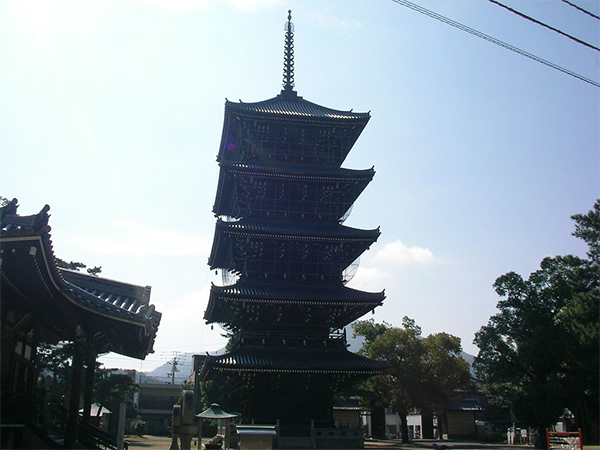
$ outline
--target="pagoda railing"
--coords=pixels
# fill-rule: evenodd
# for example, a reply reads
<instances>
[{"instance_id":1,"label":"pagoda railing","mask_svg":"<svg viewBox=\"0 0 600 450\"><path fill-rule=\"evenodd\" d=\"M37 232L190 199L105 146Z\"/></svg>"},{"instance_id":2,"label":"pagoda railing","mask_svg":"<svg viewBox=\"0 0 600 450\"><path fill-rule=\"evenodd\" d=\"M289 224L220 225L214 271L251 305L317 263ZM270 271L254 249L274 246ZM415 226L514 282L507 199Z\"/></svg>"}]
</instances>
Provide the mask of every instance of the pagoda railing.
<instances>
[{"instance_id":1,"label":"pagoda railing","mask_svg":"<svg viewBox=\"0 0 600 450\"><path fill-rule=\"evenodd\" d=\"M327 347L345 347L346 343L346 335L344 330L334 330L326 334L317 332L305 331L245 331L241 333L241 343L253 345L251 344L294 346Z\"/></svg>"}]
</instances>

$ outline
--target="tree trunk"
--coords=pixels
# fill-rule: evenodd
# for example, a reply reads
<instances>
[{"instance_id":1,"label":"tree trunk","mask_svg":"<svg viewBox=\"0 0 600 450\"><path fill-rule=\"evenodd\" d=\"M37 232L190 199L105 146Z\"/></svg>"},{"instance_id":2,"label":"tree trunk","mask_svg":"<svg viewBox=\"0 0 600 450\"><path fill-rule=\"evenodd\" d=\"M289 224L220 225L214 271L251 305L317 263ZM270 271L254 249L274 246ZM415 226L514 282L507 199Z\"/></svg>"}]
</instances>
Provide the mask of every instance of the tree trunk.
<instances>
[{"instance_id":1,"label":"tree trunk","mask_svg":"<svg viewBox=\"0 0 600 450\"><path fill-rule=\"evenodd\" d=\"M574 431L580 429L584 431L583 436L583 443L589 445L597 445L600 440L599 437L598 420L596 416L598 413L592 414L593 409L585 395L581 395L580 400L575 408L570 408L574 413L574 428L570 431Z\"/></svg>"},{"instance_id":2,"label":"tree trunk","mask_svg":"<svg viewBox=\"0 0 600 450\"><path fill-rule=\"evenodd\" d=\"M385 409L382 407L374 407L371 412L371 434L373 438L380 439L386 439L386 426L385 422L386 420Z\"/></svg>"},{"instance_id":3,"label":"tree trunk","mask_svg":"<svg viewBox=\"0 0 600 450\"><path fill-rule=\"evenodd\" d=\"M547 449L547 442L546 429L550 427L544 426L540 426L536 428L536 433L533 437L533 440L534 448L539 449Z\"/></svg>"},{"instance_id":4,"label":"tree trunk","mask_svg":"<svg viewBox=\"0 0 600 450\"><path fill-rule=\"evenodd\" d=\"M399 417L400 419L401 429L402 443L407 444L411 442L409 434L408 426L407 421L407 415L409 415L405 412L398 412Z\"/></svg>"}]
</instances>

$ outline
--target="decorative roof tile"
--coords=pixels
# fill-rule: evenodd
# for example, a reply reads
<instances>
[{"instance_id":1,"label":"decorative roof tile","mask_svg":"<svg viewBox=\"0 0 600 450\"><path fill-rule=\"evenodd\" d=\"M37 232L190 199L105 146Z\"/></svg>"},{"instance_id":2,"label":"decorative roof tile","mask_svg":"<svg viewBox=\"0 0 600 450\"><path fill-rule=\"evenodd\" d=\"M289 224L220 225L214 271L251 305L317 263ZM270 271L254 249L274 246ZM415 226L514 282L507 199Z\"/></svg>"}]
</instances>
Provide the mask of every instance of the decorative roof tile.
<instances>
[{"instance_id":1,"label":"decorative roof tile","mask_svg":"<svg viewBox=\"0 0 600 450\"><path fill-rule=\"evenodd\" d=\"M46 204L38 214L23 216L17 215L18 201L15 197L5 206L0 208L0 237L13 237L37 235L41 235L50 232L50 227L48 226L49 216L48 212L50 207Z\"/></svg>"}]
</instances>

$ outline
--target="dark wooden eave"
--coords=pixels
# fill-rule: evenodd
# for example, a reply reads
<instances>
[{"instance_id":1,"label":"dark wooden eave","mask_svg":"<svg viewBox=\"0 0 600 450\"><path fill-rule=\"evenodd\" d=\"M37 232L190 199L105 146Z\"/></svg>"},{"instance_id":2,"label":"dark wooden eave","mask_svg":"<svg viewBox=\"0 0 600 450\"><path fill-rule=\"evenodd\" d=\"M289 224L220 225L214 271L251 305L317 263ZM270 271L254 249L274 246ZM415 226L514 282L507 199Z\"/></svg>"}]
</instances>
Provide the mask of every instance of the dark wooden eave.
<instances>
[{"instance_id":1,"label":"dark wooden eave","mask_svg":"<svg viewBox=\"0 0 600 450\"><path fill-rule=\"evenodd\" d=\"M308 322L314 327L341 328L382 304L385 297L385 292L370 293L346 287L341 284L316 286L312 284L299 285L295 284L247 283L239 282L230 286L212 286L208 304L204 318L207 323L219 323L226 327L252 329L257 327L272 327L283 328L306 327Z\"/></svg>"},{"instance_id":2,"label":"dark wooden eave","mask_svg":"<svg viewBox=\"0 0 600 450\"><path fill-rule=\"evenodd\" d=\"M206 357L199 375L201 380L207 380L212 378L216 372L258 373L292 373L330 375L374 375L382 372L389 366L383 361L373 360L339 348L270 347L266 346L247 346L223 355Z\"/></svg>"}]
</instances>

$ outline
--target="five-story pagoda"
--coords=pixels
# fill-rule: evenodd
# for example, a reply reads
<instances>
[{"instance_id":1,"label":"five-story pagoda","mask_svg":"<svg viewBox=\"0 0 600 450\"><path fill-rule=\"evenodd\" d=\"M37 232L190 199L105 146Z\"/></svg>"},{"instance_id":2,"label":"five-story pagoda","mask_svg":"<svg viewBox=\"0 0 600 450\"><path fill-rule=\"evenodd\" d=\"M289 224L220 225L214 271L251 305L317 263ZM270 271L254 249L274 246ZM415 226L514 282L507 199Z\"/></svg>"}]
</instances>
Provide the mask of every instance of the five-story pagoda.
<instances>
[{"instance_id":1,"label":"five-story pagoda","mask_svg":"<svg viewBox=\"0 0 600 450\"><path fill-rule=\"evenodd\" d=\"M213 212L218 216L209 266L224 271L225 286L213 285L204 318L207 323L218 323L233 335L228 354L207 357L199 375L200 380L227 380L227 385L242 391L240 407L243 421L267 424L314 424L325 427L332 425L333 394L359 379L380 373L384 367L381 362L371 360L348 351L344 327L381 304L385 292L369 293L345 287L345 272L379 237L379 229L361 230L342 225L353 203L374 176L374 169L353 170L340 167L370 118L370 114L330 109L305 100L294 91L293 28L289 14L286 25L283 91L274 98L256 103L226 102L222 138L217 158L220 174Z\"/></svg>"}]
</instances>

